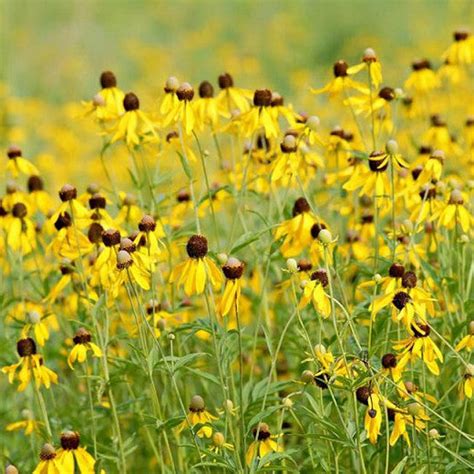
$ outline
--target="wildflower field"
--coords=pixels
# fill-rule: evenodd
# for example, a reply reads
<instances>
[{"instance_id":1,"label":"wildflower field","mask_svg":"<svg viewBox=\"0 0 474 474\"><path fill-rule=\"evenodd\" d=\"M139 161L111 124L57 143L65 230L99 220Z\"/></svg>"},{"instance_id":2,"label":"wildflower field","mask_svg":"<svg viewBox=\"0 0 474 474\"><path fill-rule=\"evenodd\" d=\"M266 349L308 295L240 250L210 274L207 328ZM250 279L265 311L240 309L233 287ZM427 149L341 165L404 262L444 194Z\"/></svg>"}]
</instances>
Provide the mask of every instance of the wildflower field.
<instances>
[{"instance_id":1,"label":"wildflower field","mask_svg":"<svg viewBox=\"0 0 474 474\"><path fill-rule=\"evenodd\" d=\"M6 474L283 472L320 473L474 473L473 393L474 389L474 265L473 261L474 117L474 4L469 1L218 1L1 0L0 143L3 155L0 196L0 467Z\"/></svg>"}]
</instances>

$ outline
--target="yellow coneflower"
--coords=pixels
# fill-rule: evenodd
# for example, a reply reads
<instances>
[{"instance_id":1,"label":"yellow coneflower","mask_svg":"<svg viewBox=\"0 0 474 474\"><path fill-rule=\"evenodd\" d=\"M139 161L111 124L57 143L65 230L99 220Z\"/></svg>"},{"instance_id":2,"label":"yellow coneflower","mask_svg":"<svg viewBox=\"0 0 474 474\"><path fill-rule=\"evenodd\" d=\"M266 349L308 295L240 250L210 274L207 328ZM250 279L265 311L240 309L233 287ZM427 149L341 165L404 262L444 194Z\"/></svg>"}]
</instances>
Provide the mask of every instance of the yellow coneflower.
<instances>
[{"instance_id":1,"label":"yellow coneflower","mask_svg":"<svg viewBox=\"0 0 474 474\"><path fill-rule=\"evenodd\" d=\"M463 337L458 343L455 347L455 350L458 352L464 349L467 349L470 353L474 347L474 321L470 321L469 326L468 324L469 334Z\"/></svg>"},{"instance_id":2,"label":"yellow coneflower","mask_svg":"<svg viewBox=\"0 0 474 474\"><path fill-rule=\"evenodd\" d=\"M33 414L29 409L24 409L21 414L24 419L22 420L10 423L5 427L6 431L24 430L24 434L28 436L38 431L42 423L34 419Z\"/></svg>"},{"instance_id":3,"label":"yellow coneflower","mask_svg":"<svg viewBox=\"0 0 474 474\"><path fill-rule=\"evenodd\" d=\"M135 223L139 221L142 215L142 211L137 204L137 200L135 195L130 193L126 193L121 191L119 193L120 207L119 211L115 219L115 223L118 225Z\"/></svg>"},{"instance_id":4,"label":"yellow coneflower","mask_svg":"<svg viewBox=\"0 0 474 474\"><path fill-rule=\"evenodd\" d=\"M11 214L6 217L5 225L7 236L7 244L13 251L17 251L24 255L31 253L37 246L35 225L29 216L29 208L24 202L17 202L12 206Z\"/></svg>"},{"instance_id":5,"label":"yellow coneflower","mask_svg":"<svg viewBox=\"0 0 474 474\"><path fill-rule=\"evenodd\" d=\"M406 81L404 86L409 92L413 92L419 94L425 94L439 87L440 87L440 81L436 73L432 70L430 61L426 59L423 59L412 62L412 72Z\"/></svg>"},{"instance_id":6,"label":"yellow coneflower","mask_svg":"<svg viewBox=\"0 0 474 474\"><path fill-rule=\"evenodd\" d=\"M382 370L382 374L386 375L390 375L394 382L396 383L400 382L401 378L402 378L403 368L399 366L396 354L388 353L383 355L381 360Z\"/></svg>"},{"instance_id":7,"label":"yellow coneflower","mask_svg":"<svg viewBox=\"0 0 474 474\"><path fill-rule=\"evenodd\" d=\"M440 350L429 336L431 329L428 324L418 324L417 327L412 326L410 330L411 336L394 344L394 349L402 351L398 363L403 368L407 363L415 360L418 358L422 359L430 371L435 375L439 375L440 370L436 360L443 361L443 356Z\"/></svg>"},{"instance_id":8,"label":"yellow coneflower","mask_svg":"<svg viewBox=\"0 0 474 474\"><path fill-rule=\"evenodd\" d=\"M218 83L221 90L220 91L216 99L218 103L219 111L224 117L229 117L237 110L241 113L247 112L250 108L250 101L252 98L252 92L249 90L235 87L233 77L228 73L224 73L218 76Z\"/></svg>"},{"instance_id":9,"label":"yellow coneflower","mask_svg":"<svg viewBox=\"0 0 474 474\"><path fill-rule=\"evenodd\" d=\"M470 399L472 398L474 391L474 364L467 364L461 383L459 385L459 394L461 401L466 397Z\"/></svg>"},{"instance_id":10,"label":"yellow coneflower","mask_svg":"<svg viewBox=\"0 0 474 474\"><path fill-rule=\"evenodd\" d=\"M88 352L92 351L94 357L102 357L102 351L95 343L91 342L92 337L89 331L84 328L79 328L76 332L75 336L73 338L74 346L70 352L68 359L68 364L73 371L74 369L73 365L76 360L80 363L86 362Z\"/></svg>"},{"instance_id":11,"label":"yellow coneflower","mask_svg":"<svg viewBox=\"0 0 474 474\"><path fill-rule=\"evenodd\" d=\"M163 124L165 126L176 122L180 123L185 133L189 135L193 132L195 125L196 118L195 117L195 112L191 103L194 96L194 88L188 83L184 81L177 89L175 93L178 101L173 101L172 105L166 113Z\"/></svg>"},{"instance_id":12,"label":"yellow coneflower","mask_svg":"<svg viewBox=\"0 0 474 474\"><path fill-rule=\"evenodd\" d=\"M19 362L10 366L3 367L2 372L8 375L9 383L13 383L16 376L19 382L18 391L24 391L33 378L38 388L43 385L48 389L52 383L58 383L58 378L57 374L45 366L43 356L37 353L36 342L31 338L20 339L17 343L17 351L20 358ZM17 375L16 371L19 367L21 367Z\"/></svg>"},{"instance_id":13,"label":"yellow coneflower","mask_svg":"<svg viewBox=\"0 0 474 474\"><path fill-rule=\"evenodd\" d=\"M248 447L246 455L246 460L247 466L251 466L255 460L259 460L265 457L265 456L274 452L283 452L283 447L274 439L281 437L281 435L270 435L269 426L265 423L259 423L259 425L253 429L253 434L255 439Z\"/></svg>"},{"instance_id":14,"label":"yellow coneflower","mask_svg":"<svg viewBox=\"0 0 474 474\"><path fill-rule=\"evenodd\" d=\"M39 175L38 169L28 160L22 157L22 150L17 146L13 145L8 148L7 152L8 162L5 168L16 178L19 174L32 175Z\"/></svg>"},{"instance_id":15,"label":"yellow coneflower","mask_svg":"<svg viewBox=\"0 0 474 474\"><path fill-rule=\"evenodd\" d=\"M234 446L230 443L226 442L224 434L220 432L215 432L212 436L212 446L210 447L210 451L216 454L220 454L226 450L232 451L234 450Z\"/></svg>"},{"instance_id":16,"label":"yellow coneflower","mask_svg":"<svg viewBox=\"0 0 474 474\"><path fill-rule=\"evenodd\" d=\"M172 271L169 278L170 283L176 282L178 287L183 286L185 293L189 296L203 293L207 280L209 280L213 287L217 288L221 286L223 279L222 275L214 261L207 256L208 250L208 243L206 238L201 235L194 235L189 238L186 246L186 250L189 258L185 261L177 265Z\"/></svg>"},{"instance_id":17,"label":"yellow coneflower","mask_svg":"<svg viewBox=\"0 0 474 474\"><path fill-rule=\"evenodd\" d=\"M114 295L118 293L119 288L127 281L129 275L132 283L137 283L142 289L146 290L150 289L150 280L149 267L140 258L135 255L136 247L132 240L127 238L121 240L121 249L118 251L117 256L116 270L118 275L114 282L113 291Z\"/></svg>"},{"instance_id":18,"label":"yellow coneflower","mask_svg":"<svg viewBox=\"0 0 474 474\"><path fill-rule=\"evenodd\" d=\"M140 108L140 102L137 96L133 92L129 92L124 96L123 105L125 111L120 117L117 125L114 130L115 132L111 139L112 143L122 139L126 142L127 146L132 147L139 144L143 141L157 141L158 136L155 130L155 125L149 117Z\"/></svg>"},{"instance_id":19,"label":"yellow coneflower","mask_svg":"<svg viewBox=\"0 0 474 474\"><path fill-rule=\"evenodd\" d=\"M218 123L219 117L219 106L218 102L214 96L214 88L209 81L203 81L199 86L198 93L199 91L199 98L193 103L196 125L196 129L200 131L204 130L205 126L210 126L212 131L214 130Z\"/></svg>"},{"instance_id":20,"label":"yellow coneflower","mask_svg":"<svg viewBox=\"0 0 474 474\"><path fill-rule=\"evenodd\" d=\"M42 213L46 215L52 210L53 206L53 201L51 197L44 189L44 183L42 177L35 175L31 175L28 179L27 185L29 194L30 202L34 210L38 210Z\"/></svg>"},{"instance_id":21,"label":"yellow coneflower","mask_svg":"<svg viewBox=\"0 0 474 474\"><path fill-rule=\"evenodd\" d=\"M168 126L171 120L168 121L166 118L171 110L173 110L177 107L179 102L177 97L176 92L180 86L179 80L175 76L170 76L166 81L164 88L165 94L160 105L159 113L165 117L163 124L163 126Z\"/></svg>"},{"instance_id":22,"label":"yellow coneflower","mask_svg":"<svg viewBox=\"0 0 474 474\"><path fill-rule=\"evenodd\" d=\"M467 30L463 30L454 31L453 35L454 43L447 49L443 55L443 58L448 60L451 64L462 65L470 64L474 62L474 36Z\"/></svg>"},{"instance_id":23,"label":"yellow coneflower","mask_svg":"<svg viewBox=\"0 0 474 474\"><path fill-rule=\"evenodd\" d=\"M196 434L200 438L204 437L208 438L212 437L213 429L211 425L213 421L219 419L208 411L207 411L204 400L200 395L194 395L191 400L189 407L189 411L185 420L184 420L176 427L176 431L178 434L190 426L193 428L197 425L202 425Z\"/></svg>"},{"instance_id":24,"label":"yellow coneflower","mask_svg":"<svg viewBox=\"0 0 474 474\"><path fill-rule=\"evenodd\" d=\"M59 466L61 474L74 474L76 471L76 467L83 474L94 474L94 467L96 462L92 455L88 453L84 447L80 446L80 434L76 431L64 431L61 435L60 439L61 449L58 450L56 459Z\"/></svg>"},{"instance_id":25,"label":"yellow coneflower","mask_svg":"<svg viewBox=\"0 0 474 474\"><path fill-rule=\"evenodd\" d=\"M66 472L59 463L59 461L57 457L57 453L53 445L47 443L41 448L40 457L40 461L33 472L33 474L66 474Z\"/></svg>"},{"instance_id":26,"label":"yellow coneflower","mask_svg":"<svg viewBox=\"0 0 474 474\"><path fill-rule=\"evenodd\" d=\"M324 289L329 283L329 279L326 270L321 268L312 273L309 281L302 282L303 290L303 294L298 306L300 309L305 307L312 301L315 310L325 318L329 317L331 310L331 305L330 300Z\"/></svg>"},{"instance_id":27,"label":"yellow coneflower","mask_svg":"<svg viewBox=\"0 0 474 474\"><path fill-rule=\"evenodd\" d=\"M368 87L354 80L349 77L349 65L343 60L338 60L333 66L333 71L334 79L321 89L311 89L312 94L328 93L332 98L342 93L349 92L352 88L360 92L368 93Z\"/></svg>"},{"instance_id":28,"label":"yellow coneflower","mask_svg":"<svg viewBox=\"0 0 474 474\"><path fill-rule=\"evenodd\" d=\"M438 212L439 225L447 228L448 229L452 229L458 224L464 232L468 232L474 220L473 216L469 212L464 205L465 199L462 192L456 188L451 193L448 201L440 212Z\"/></svg>"},{"instance_id":29,"label":"yellow coneflower","mask_svg":"<svg viewBox=\"0 0 474 474\"><path fill-rule=\"evenodd\" d=\"M229 257L222 268L222 270L226 278L226 282L224 292L220 304L220 312L223 317L230 312L234 305L238 304L241 291L241 279L244 269L244 265L241 261L234 257Z\"/></svg>"},{"instance_id":30,"label":"yellow coneflower","mask_svg":"<svg viewBox=\"0 0 474 474\"><path fill-rule=\"evenodd\" d=\"M364 52L361 63L355 65L348 68L347 74L354 75L365 69L367 70L371 81L374 87L378 88L382 82L383 79L382 74L382 68L380 63L375 52L372 48L367 48Z\"/></svg>"}]
</instances>

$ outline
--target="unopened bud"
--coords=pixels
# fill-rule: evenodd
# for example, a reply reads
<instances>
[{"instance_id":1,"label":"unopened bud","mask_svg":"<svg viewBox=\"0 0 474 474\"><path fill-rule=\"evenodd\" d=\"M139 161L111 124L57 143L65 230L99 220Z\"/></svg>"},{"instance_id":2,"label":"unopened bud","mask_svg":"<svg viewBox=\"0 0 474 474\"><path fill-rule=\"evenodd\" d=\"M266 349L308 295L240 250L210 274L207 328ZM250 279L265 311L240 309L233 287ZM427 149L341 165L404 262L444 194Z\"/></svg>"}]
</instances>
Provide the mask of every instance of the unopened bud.
<instances>
[{"instance_id":1,"label":"unopened bud","mask_svg":"<svg viewBox=\"0 0 474 474\"><path fill-rule=\"evenodd\" d=\"M328 229L321 229L319 233L318 238L324 245L327 245L331 243L333 239L332 236L332 235Z\"/></svg>"},{"instance_id":2,"label":"unopened bud","mask_svg":"<svg viewBox=\"0 0 474 474\"><path fill-rule=\"evenodd\" d=\"M228 258L227 254L223 253L219 253L218 255L217 253L217 259L221 265L225 265L228 259Z\"/></svg>"},{"instance_id":3,"label":"unopened bud","mask_svg":"<svg viewBox=\"0 0 474 474\"><path fill-rule=\"evenodd\" d=\"M301 375L301 380L305 383L309 383L313 381L314 379L314 374L309 370L305 370Z\"/></svg>"},{"instance_id":4,"label":"unopened bud","mask_svg":"<svg viewBox=\"0 0 474 474\"><path fill-rule=\"evenodd\" d=\"M293 406L294 405L292 400L288 397L285 397L282 401L283 406L288 409L291 409Z\"/></svg>"},{"instance_id":5,"label":"unopened bud","mask_svg":"<svg viewBox=\"0 0 474 474\"><path fill-rule=\"evenodd\" d=\"M314 131L318 130L320 125L320 118L317 116L313 115L309 117L308 118L306 122L307 127L311 130Z\"/></svg>"},{"instance_id":6,"label":"unopened bud","mask_svg":"<svg viewBox=\"0 0 474 474\"><path fill-rule=\"evenodd\" d=\"M399 148L398 144L396 140L389 140L386 144L386 150L389 155L395 155L398 153L399 149Z\"/></svg>"},{"instance_id":7,"label":"unopened bud","mask_svg":"<svg viewBox=\"0 0 474 474\"><path fill-rule=\"evenodd\" d=\"M287 259L286 264L288 271L292 273L296 273L298 270L298 265L296 260L292 258L288 258L290 259Z\"/></svg>"}]
</instances>

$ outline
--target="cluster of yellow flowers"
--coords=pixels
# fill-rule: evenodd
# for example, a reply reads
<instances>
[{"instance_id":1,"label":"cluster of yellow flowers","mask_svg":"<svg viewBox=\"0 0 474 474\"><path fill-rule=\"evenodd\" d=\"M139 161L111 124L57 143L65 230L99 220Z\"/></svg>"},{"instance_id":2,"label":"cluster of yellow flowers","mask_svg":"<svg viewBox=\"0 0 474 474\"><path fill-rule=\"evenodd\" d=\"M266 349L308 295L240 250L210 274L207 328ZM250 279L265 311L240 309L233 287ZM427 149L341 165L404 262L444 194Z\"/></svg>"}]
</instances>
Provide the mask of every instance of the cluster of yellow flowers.
<instances>
[{"instance_id":1,"label":"cluster of yellow flowers","mask_svg":"<svg viewBox=\"0 0 474 474\"><path fill-rule=\"evenodd\" d=\"M237 86L229 72L218 76L219 93L207 79L196 88L169 76L159 100L143 110L135 92L123 92L111 70L100 74L101 90L90 100L74 106L76 121L102 141L94 158L84 157L83 167L94 166L99 184L61 186L57 195L42 172L41 159L33 160L28 145L7 147L6 192L0 201L0 246L2 281L2 371L21 394L2 386L10 404L24 419L5 425L9 434L20 429L43 444L39 459L20 458L14 448L5 450L6 464L35 467L34 474L114 472L195 472L216 467L235 473L272 469L330 472L332 463L348 472L377 472L367 465L375 455L388 471L404 460L403 438L411 452L427 448L408 462L415 468L442 469L441 454L471 470L474 465L465 457L473 438L468 429L468 404L474 389L474 367L469 358L474 347L472 232L474 220L471 207L474 184L474 99L473 88L474 36L458 30L436 69L428 59L416 60L406 81L391 88L383 83L383 65L372 48L366 49L359 64L335 61L331 81L310 93L328 98L318 115L298 111L279 94L266 88L252 91ZM83 448L77 431L63 430L58 451L53 444L54 433L74 424L91 447ZM208 411L203 397L201 392L216 409ZM57 398L67 407L57 411ZM55 181L53 160L48 171ZM449 442L440 444L442 431ZM342 125L328 126L336 118ZM18 360L12 354L15 340Z\"/></svg>"}]
</instances>

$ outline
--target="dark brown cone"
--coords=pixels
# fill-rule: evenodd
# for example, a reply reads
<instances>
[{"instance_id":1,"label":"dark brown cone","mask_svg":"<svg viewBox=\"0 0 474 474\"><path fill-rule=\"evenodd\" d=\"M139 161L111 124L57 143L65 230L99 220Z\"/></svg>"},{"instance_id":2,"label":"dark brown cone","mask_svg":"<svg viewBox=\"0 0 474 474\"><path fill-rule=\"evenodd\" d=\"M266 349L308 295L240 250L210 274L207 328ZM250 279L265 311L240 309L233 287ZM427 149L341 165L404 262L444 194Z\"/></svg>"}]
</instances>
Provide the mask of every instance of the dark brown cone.
<instances>
[{"instance_id":1,"label":"dark brown cone","mask_svg":"<svg viewBox=\"0 0 474 474\"><path fill-rule=\"evenodd\" d=\"M199 86L199 96L202 98L212 98L214 95L214 89L212 85L209 81L203 81Z\"/></svg>"},{"instance_id":2,"label":"dark brown cone","mask_svg":"<svg viewBox=\"0 0 474 474\"><path fill-rule=\"evenodd\" d=\"M140 231L145 232L153 232L156 228L156 224L155 220L152 216L148 215L144 215L139 224L138 225Z\"/></svg>"},{"instance_id":3,"label":"dark brown cone","mask_svg":"<svg viewBox=\"0 0 474 474\"><path fill-rule=\"evenodd\" d=\"M257 427L253 428L252 432L255 438L261 441L262 440L268 439L271 435L268 425L265 423L260 423ZM257 436L257 432L258 434L258 439Z\"/></svg>"},{"instance_id":4,"label":"dark brown cone","mask_svg":"<svg viewBox=\"0 0 474 474\"><path fill-rule=\"evenodd\" d=\"M459 30L461 31L456 31L453 33L453 37L456 42L462 41L466 40L469 36L469 32L467 31Z\"/></svg>"},{"instance_id":5,"label":"dark brown cone","mask_svg":"<svg viewBox=\"0 0 474 474\"><path fill-rule=\"evenodd\" d=\"M431 69L431 65L430 61L426 59L421 59L423 60L414 61L412 64L412 69L415 71L419 71L425 69Z\"/></svg>"},{"instance_id":6,"label":"dark brown cone","mask_svg":"<svg viewBox=\"0 0 474 474\"><path fill-rule=\"evenodd\" d=\"M187 243L186 248L189 258L202 258L206 256L208 252L208 244L207 240L204 236L200 235L194 235L190 237Z\"/></svg>"},{"instance_id":7,"label":"dark brown cone","mask_svg":"<svg viewBox=\"0 0 474 474\"><path fill-rule=\"evenodd\" d=\"M176 92L177 98L181 101L190 101L193 99L194 95L194 90L189 84L185 83L180 86Z\"/></svg>"},{"instance_id":8,"label":"dark brown cone","mask_svg":"<svg viewBox=\"0 0 474 474\"><path fill-rule=\"evenodd\" d=\"M66 184L61 188L59 192L59 196L62 202L66 202L77 198L77 189L73 186L69 184Z\"/></svg>"},{"instance_id":9,"label":"dark brown cone","mask_svg":"<svg viewBox=\"0 0 474 474\"><path fill-rule=\"evenodd\" d=\"M132 240L128 238L122 238L120 242L120 250L124 250L128 252L130 254L134 253L136 250L136 246Z\"/></svg>"},{"instance_id":10,"label":"dark brown cone","mask_svg":"<svg viewBox=\"0 0 474 474\"><path fill-rule=\"evenodd\" d=\"M395 92L393 88L389 87L383 87L379 92L379 97L389 102L393 100L395 97Z\"/></svg>"},{"instance_id":11,"label":"dark brown cone","mask_svg":"<svg viewBox=\"0 0 474 474\"><path fill-rule=\"evenodd\" d=\"M415 337L419 338L422 337L426 337L430 335L431 329L429 325L425 324L418 324L418 329L413 325L411 325L411 329L413 332Z\"/></svg>"},{"instance_id":12,"label":"dark brown cone","mask_svg":"<svg viewBox=\"0 0 474 474\"><path fill-rule=\"evenodd\" d=\"M410 296L405 292L401 291L396 293L392 301L392 303L398 310L402 310L410 300Z\"/></svg>"},{"instance_id":13,"label":"dark brown cone","mask_svg":"<svg viewBox=\"0 0 474 474\"><path fill-rule=\"evenodd\" d=\"M188 191L184 189L178 192L176 198L177 202L187 202L191 200L190 195Z\"/></svg>"},{"instance_id":14,"label":"dark brown cone","mask_svg":"<svg viewBox=\"0 0 474 474\"><path fill-rule=\"evenodd\" d=\"M222 268L222 270L226 278L232 280L239 279L242 277L244 269L244 264L241 262L235 259L237 261L233 262L227 262Z\"/></svg>"},{"instance_id":15,"label":"dark brown cone","mask_svg":"<svg viewBox=\"0 0 474 474\"><path fill-rule=\"evenodd\" d=\"M43 181L41 177L39 176L33 175L28 178L27 186L30 193L32 192L39 191L44 189Z\"/></svg>"},{"instance_id":16,"label":"dark brown cone","mask_svg":"<svg viewBox=\"0 0 474 474\"><path fill-rule=\"evenodd\" d=\"M102 88L110 88L115 87L117 86L117 82L116 77L114 73L110 71L103 71L100 77L100 84Z\"/></svg>"},{"instance_id":17,"label":"dark brown cone","mask_svg":"<svg viewBox=\"0 0 474 474\"><path fill-rule=\"evenodd\" d=\"M359 387L356 391L356 397L357 399L361 404L368 405L368 400L371 394L371 389L367 386L361 386L363 387Z\"/></svg>"},{"instance_id":18,"label":"dark brown cone","mask_svg":"<svg viewBox=\"0 0 474 474\"><path fill-rule=\"evenodd\" d=\"M119 231L114 229L108 229L102 232L102 240L105 246L107 247L111 247L120 243L121 236Z\"/></svg>"},{"instance_id":19,"label":"dark brown cone","mask_svg":"<svg viewBox=\"0 0 474 474\"><path fill-rule=\"evenodd\" d=\"M401 278L405 272L405 270L404 266L398 263L394 263L390 266L389 271L389 276L393 278Z\"/></svg>"},{"instance_id":20,"label":"dark brown cone","mask_svg":"<svg viewBox=\"0 0 474 474\"><path fill-rule=\"evenodd\" d=\"M325 269L319 269L317 270L311 274L311 277L310 277L312 281L318 281L323 285L321 286L325 287L329 284L329 280L327 272Z\"/></svg>"},{"instance_id":21,"label":"dark brown cone","mask_svg":"<svg viewBox=\"0 0 474 474\"><path fill-rule=\"evenodd\" d=\"M78 448L80 443L80 436L78 432L67 431L62 433L60 439L61 447L65 450L74 450Z\"/></svg>"},{"instance_id":22,"label":"dark brown cone","mask_svg":"<svg viewBox=\"0 0 474 474\"><path fill-rule=\"evenodd\" d=\"M19 202L14 204L12 210L12 215L17 218L23 219L27 214L27 209L25 205L25 204Z\"/></svg>"},{"instance_id":23,"label":"dark brown cone","mask_svg":"<svg viewBox=\"0 0 474 474\"><path fill-rule=\"evenodd\" d=\"M90 242L94 244L98 244L102 242L102 234L104 230L102 226L98 223L97 222L93 222L90 226L88 230L88 238Z\"/></svg>"},{"instance_id":24,"label":"dark brown cone","mask_svg":"<svg viewBox=\"0 0 474 474\"><path fill-rule=\"evenodd\" d=\"M333 72L335 77L346 77L347 75L348 65L345 61L341 60L340 60L333 64Z\"/></svg>"},{"instance_id":25,"label":"dark brown cone","mask_svg":"<svg viewBox=\"0 0 474 474\"><path fill-rule=\"evenodd\" d=\"M310 211L310 207L308 202L305 197L301 197L296 200L294 204L292 213L293 217L294 217L305 212L309 212Z\"/></svg>"},{"instance_id":26,"label":"dark brown cone","mask_svg":"<svg viewBox=\"0 0 474 474\"><path fill-rule=\"evenodd\" d=\"M31 338L26 338L24 339L20 339L17 343L17 351L20 357L24 357L33 355L37 353L36 345L35 341Z\"/></svg>"},{"instance_id":27,"label":"dark brown cone","mask_svg":"<svg viewBox=\"0 0 474 474\"><path fill-rule=\"evenodd\" d=\"M22 156L22 151L19 147L15 145L11 145L7 150L7 155L9 159L17 158Z\"/></svg>"},{"instance_id":28,"label":"dark brown cone","mask_svg":"<svg viewBox=\"0 0 474 474\"><path fill-rule=\"evenodd\" d=\"M329 376L327 373L321 373L323 374L316 375L314 378L315 383L318 387L322 389L326 389L328 388Z\"/></svg>"},{"instance_id":29,"label":"dark brown cone","mask_svg":"<svg viewBox=\"0 0 474 474\"><path fill-rule=\"evenodd\" d=\"M123 104L125 111L129 111L138 110L140 106L140 103L138 97L132 92L128 92L125 96L123 100Z\"/></svg>"},{"instance_id":30,"label":"dark brown cone","mask_svg":"<svg viewBox=\"0 0 474 474\"><path fill-rule=\"evenodd\" d=\"M221 89L225 89L231 87L233 87L234 84L233 79L231 75L227 73L224 73L218 77L218 82L219 86Z\"/></svg>"},{"instance_id":31,"label":"dark brown cone","mask_svg":"<svg viewBox=\"0 0 474 474\"><path fill-rule=\"evenodd\" d=\"M105 209L106 205L106 201L105 197L98 193L95 193L89 200L89 205L90 209Z\"/></svg>"},{"instance_id":32,"label":"dark brown cone","mask_svg":"<svg viewBox=\"0 0 474 474\"><path fill-rule=\"evenodd\" d=\"M387 369L390 368L395 368L397 364L397 359L395 355L391 353L388 353L382 356L381 362L382 366Z\"/></svg>"},{"instance_id":33,"label":"dark brown cone","mask_svg":"<svg viewBox=\"0 0 474 474\"><path fill-rule=\"evenodd\" d=\"M74 338L73 336L73 340L74 344L84 344L90 342L91 342L91 334L84 328L79 328L76 332Z\"/></svg>"},{"instance_id":34,"label":"dark brown cone","mask_svg":"<svg viewBox=\"0 0 474 474\"><path fill-rule=\"evenodd\" d=\"M253 100L254 105L258 107L266 107L271 105L272 98L272 94L270 90L268 89L257 89L259 90L255 90Z\"/></svg>"},{"instance_id":35,"label":"dark brown cone","mask_svg":"<svg viewBox=\"0 0 474 474\"><path fill-rule=\"evenodd\" d=\"M405 288L415 288L417 284L417 278L415 273L411 271L406 271L402 277L402 286Z\"/></svg>"},{"instance_id":36,"label":"dark brown cone","mask_svg":"<svg viewBox=\"0 0 474 474\"><path fill-rule=\"evenodd\" d=\"M60 214L54 224L55 228L59 231L64 228L70 227L72 225L72 221L71 217L68 212L63 212L65 213Z\"/></svg>"},{"instance_id":37,"label":"dark brown cone","mask_svg":"<svg viewBox=\"0 0 474 474\"><path fill-rule=\"evenodd\" d=\"M300 259L297 263L297 264L299 271L310 271L312 267L312 263L309 260L305 259Z\"/></svg>"}]
</instances>

